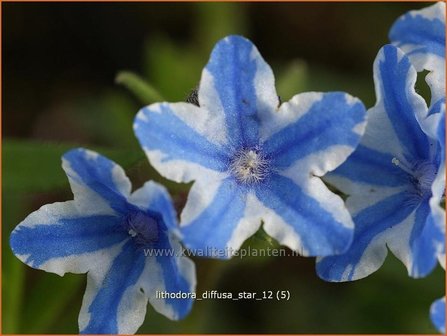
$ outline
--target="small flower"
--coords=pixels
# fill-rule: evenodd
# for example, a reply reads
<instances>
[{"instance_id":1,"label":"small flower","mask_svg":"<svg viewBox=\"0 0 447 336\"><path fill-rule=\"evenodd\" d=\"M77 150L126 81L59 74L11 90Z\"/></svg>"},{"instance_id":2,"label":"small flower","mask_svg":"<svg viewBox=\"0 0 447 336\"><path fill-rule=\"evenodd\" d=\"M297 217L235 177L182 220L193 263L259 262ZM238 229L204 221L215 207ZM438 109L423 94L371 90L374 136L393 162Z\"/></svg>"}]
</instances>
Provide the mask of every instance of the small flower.
<instances>
[{"instance_id":1,"label":"small flower","mask_svg":"<svg viewBox=\"0 0 447 336\"><path fill-rule=\"evenodd\" d=\"M446 311L445 309L446 301L445 297L435 301L431 306L430 311L430 316L432 321L434 325L440 333L445 334L446 332Z\"/></svg>"},{"instance_id":2,"label":"small flower","mask_svg":"<svg viewBox=\"0 0 447 336\"><path fill-rule=\"evenodd\" d=\"M389 35L391 42L404 51L410 59L417 71L427 70L431 72L426 78L428 84L430 85L432 94L432 105L445 96L445 2L439 2L435 4L420 10L413 10L403 15L395 22L390 31Z\"/></svg>"},{"instance_id":3,"label":"small flower","mask_svg":"<svg viewBox=\"0 0 447 336\"><path fill-rule=\"evenodd\" d=\"M344 93L305 93L297 95L281 106L274 85L274 77L271 69L265 62L254 45L244 37L230 36L217 43L203 72L198 91L198 106L186 103L163 103L147 106L138 113L134 125L135 132L152 165L166 178L179 182L194 182L181 217L181 230L185 244L192 249L199 249L208 256L228 258L246 239L257 231L263 220L265 231L281 243L305 255L330 255L343 252L351 242L353 224L341 198L328 190L319 177L340 165L357 145L365 127L365 110L361 101Z\"/></svg>"},{"instance_id":4,"label":"small flower","mask_svg":"<svg viewBox=\"0 0 447 336\"><path fill-rule=\"evenodd\" d=\"M156 299L156 291L191 292L195 286L195 273L194 264L184 256L180 256L181 247L171 232L176 226L176 215L169 195L163 187L153 182L148 182L130 195L131 185L122 168L115 163L94 152L78 148L63 155L63 167L68 177L75 200L45 205L30 215L11 233L10 244L15 255L22 261L32 267L63 276L66 272L87 273L87 286L79 318L80 333L96 334L100 333L123 334L135 333L144 320L148 299L158 312L172 319L183 318L189 311L193 302L186 299Z\"/></svg>"},{"instance_id":5,"label":"small flower","mask_svg":"<svg viewBox=\"0 0 447 336\"><path fill-rule=\"evenodd\" d=\"M348 281L363 278L376 271L383 263L387 253L387 246L406 266L410 275L414 277L426 276L435 267L437 257L445 252L445 212L439 204L445 196L445 103L428 109L424 99L415 92L416 71L402 51L390 44L380 49L374 65L374 77L376 88L377 103L368 113L368 126L359 146L346 162L327 177L328 181L350 196L347 200L347 206L351 213L356 226L352 245L344 255L323 258L317 261L317 269L319 276L328 281Z\"/></svg>"}]
</instances>

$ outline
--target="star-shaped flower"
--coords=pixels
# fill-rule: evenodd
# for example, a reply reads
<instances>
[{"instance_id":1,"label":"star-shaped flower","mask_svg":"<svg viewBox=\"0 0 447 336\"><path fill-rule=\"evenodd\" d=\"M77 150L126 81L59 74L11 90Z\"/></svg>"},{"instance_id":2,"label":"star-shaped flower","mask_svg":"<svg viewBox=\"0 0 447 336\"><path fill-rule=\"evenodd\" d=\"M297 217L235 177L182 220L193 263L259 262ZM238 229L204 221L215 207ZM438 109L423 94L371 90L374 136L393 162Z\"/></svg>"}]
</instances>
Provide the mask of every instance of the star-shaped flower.
<instances>
[{"instance_id":1,"label":"star-shaped flower","mask_svg":"<svg viewBox=\"0 0 447 336\"><path fill-rule=\"evenodd\" d=\"M423 277L435 267L438 256L445 253L445 210L439 205L445 194L445 103L428 109L424 99L415 92L416 72L410 61L401 50L390 44L380 49L374 65L374 77L376 88L377 103L368 113L368 126L360 145L347 161L327 177L328 181L350 196L346 201L356 225L353 243L344 255L321 258L317 264L317 270L320 277L330 281L347 281L363 278L377 270L383 263L387 253L387 246L406 266L410 275L414 277Z\"/></svg>"},{"instance_id":2,"label":"star-shaped flower","mask_svg":"<svg viewBox=\"0 0 447 336\"><path fill-rule=\"evenodd\" d=\"M274 85L274 77L271 69L251 42L241 36L230 36L217 43L202 74L198 91L199 107L186 103L163 103L147 106L138 113L134 125L135 132L152 165L166 178L179 182L194 182L181 217L181 231L186 246L213 257L229 257L248 237L256 232L263 221L265 231L281 243L307 256L330 255L343 252L350 245L353 229L352 220L341 198L330 191L321 180L321 176L339 166L356 147L365 128L365 108L359 100L341 92L325 93L310 92L297 95L281 106Z\"/></svg>"},{"instance_id":3,"label":"star-shaped flower","mask_svg":"<svg viewBox=\"0 0 447 336\"><path fill-rule=\"evenodd\" d=\"M445 97L445 10L445 2L439 2L428 7L418 10L411 11L403 15L395 22L390 31L389 36L391 42L404 51L410 59L417 71L427 70L431 72L426 79L431 88L432 96L432 105Z\"/></svg>"},{"instance_id":4,"label":"star-shaped flower","mask_svg":"<svg viewBox=\"0 0 447 336\"><path fill-rule=\"evenodd\" d=\"M192 305L192 299L161 299L156 297L156 291L191 292L195 287L195 265L181 254L181 246L171 232L176 226L176 215L169 195L163 187L153 182L148 182L141 188L130 194L131 184L120 166L95 152L77 148L63 155L63 167L68 177L75 200L45 205L30 215L11 233L10 242L14 254L22 261L31 267L62 275L67 272L87 274L88 281L79 318L80 332L93 334L104 333L134 333L143 322L148 299L158 312L172 319L182 318L188 313Z\"/></svg>"}]
</instances>

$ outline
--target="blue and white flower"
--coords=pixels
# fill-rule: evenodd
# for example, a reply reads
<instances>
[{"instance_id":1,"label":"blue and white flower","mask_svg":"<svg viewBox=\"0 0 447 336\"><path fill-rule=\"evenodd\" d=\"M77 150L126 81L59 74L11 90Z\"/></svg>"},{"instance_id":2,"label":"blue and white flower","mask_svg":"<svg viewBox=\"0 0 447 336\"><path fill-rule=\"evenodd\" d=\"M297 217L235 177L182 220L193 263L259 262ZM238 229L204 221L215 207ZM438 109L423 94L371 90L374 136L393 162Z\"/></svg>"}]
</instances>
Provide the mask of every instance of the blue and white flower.
<instances>
[{"instance_id":1,"label":"blue and white flower","mask_svg":"<svg viewBox=\"0 0 447 336\"><path fill-rule=\"evenodd\" d=\"M446 311L445 309L446 301L445 297L435 301L432 305L430 309L430 316L432 321L434 325L440 333L445 334L446 332Z\"/></svg>"},{"instance_id":2,"label":"blue and white flower","mask_svg":"<svg viewBox=\"0 0 447 336\"><path fill-rule=\"evenodd\" d=\"M148 182L131 194L131 183L120 166L95 152L77 148L63 155L63 167L69 180L75 200L45 205L30 215L11 233L10 244L15 255L22 261L31 267L62 275L66 273L87 273L88 280L79 318L79 328L82 333L96 334L103 333L135 333L144 320L148 299L158 312L172 319L182 318L188 313L192 305L192 299L161 299L156 297L156 291L181 292L189 293L195 289L195 269L192 261L181 255L181 246L171 232L176 226L176 215L169 195L163 187L153 182Z\"/></svg>"},{"instance_id":3,"label":"blue and white flower","mask_svg":"<svg viewBox=\"0 0 447 336\"><path fill-rule=\"evenodd\" d=\"M445 96L445 2L439 2L428 7L418 10L414 10L407 13L398 18L392 27L389 34L390 41L405 52L415 67L418 72L425 70L431 71L426 78L428 84L430 85L432 94L432 105Z\"/></svg>"},{"instance_id":4,"label":"blue and white flower","mask_svg":"<svg viewBox=\"0 0 447 336\"><path fill-rule=\"evenodd\" d=\"M246 239L259 229L262 221L266 232L281 243L306 256L329 255L345 251L352 239L353 225L352 220L340 197L329 191L320 177L340 165L358 144L365 127L365 108L359 100L341 92L325 93L310 92L296 95L288 102L281 105L274 87L274 75L251 41L239 36L230 36L217 43L202 74L198 95L199 107L186 103L160 103L145 107L137 115L134 125L135 132L152 165L166 178L179 182L194 182L181 217L181 231L186 246L212 257L230 257Z\"/></svg>"},{"instance_id":5,"label":"blue and white flower","mask_svg":"<svg viewBox=\"0 0 447 336\"><path fill-rule=\"evenodd\" d=\"M399 49L392 45L387 45L380 50L374 64L374 77L376 89L377 103L368 113L368 126L359 146L346 162L327 177L328 181L350 196L347 200L347 206L351 213L356 226L353 243L348 251L343 255L322 258L318 260L317 269L319 276L330 281L348 281L363 278L376 271L383 263L387 253L387 246L405 265L412 277L421 277L426 275L435 267L438 256L445 253L445 211L439 204L445 196L445 101L428 109L425 100L415 92L415 84L417 74L408 57Z\"/></svg>"}]
</instances>

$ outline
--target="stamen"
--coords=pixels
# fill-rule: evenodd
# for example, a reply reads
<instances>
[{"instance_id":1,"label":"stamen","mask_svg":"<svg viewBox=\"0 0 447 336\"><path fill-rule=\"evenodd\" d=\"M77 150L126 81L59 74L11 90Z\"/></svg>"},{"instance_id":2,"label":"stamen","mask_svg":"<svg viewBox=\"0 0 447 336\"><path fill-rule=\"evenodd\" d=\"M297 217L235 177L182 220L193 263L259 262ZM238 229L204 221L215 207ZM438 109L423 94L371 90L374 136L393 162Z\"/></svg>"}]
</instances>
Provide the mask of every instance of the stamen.
<instances>
[{"instance_id":1,"label":"stamen","mask_svg":"<svg viewBox=\"0 0 447 336\"><path fill-rule=\"evenodd\" d=\"M401 169L407 173L412 175L413 173L412 169L411 169L410 165L407 164L398 159L399 158L393 157L392 162L393 164L397 166Z\"/></svg>"},{"instance_id":2,"label":"stamen","mask_svg":"<svg viewBox=\"0 0 447 336\"><path fill-rule=\"evenodd\" d=\"M235 156L233 160L230 164L230 170L232 174L236 177L236 179L245 184L250 184L257 183L265 179L269 172L269 162L262 154L258 147L253 149L245 149L238 152Z\"/></svg>"},{"instance_id":3,"label":"stamen","mask_svg":"<svg viewBox=\"0 0 447 336\"><path fill-rule=\"evenodd\" d=\"M392 159L392 163L408 174L410 181L413 186L411 193L418 199L427 195L431 194L431 187L436 176L437 172L437 166L433 163L429 161L421 161L411 165L407 163L403 163L403 160L399 160L399 159L395 157Z\"/></svg>"}]
</instances>

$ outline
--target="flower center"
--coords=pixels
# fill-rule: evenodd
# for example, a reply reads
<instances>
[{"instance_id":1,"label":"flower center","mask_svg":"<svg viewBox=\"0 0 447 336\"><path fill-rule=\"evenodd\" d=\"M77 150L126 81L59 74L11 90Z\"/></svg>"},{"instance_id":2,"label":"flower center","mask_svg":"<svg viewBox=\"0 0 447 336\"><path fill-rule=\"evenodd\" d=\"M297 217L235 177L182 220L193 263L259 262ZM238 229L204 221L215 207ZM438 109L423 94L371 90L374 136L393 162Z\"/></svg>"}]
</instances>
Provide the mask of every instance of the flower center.
<instances>
[{"instance_id":1,"label":"flower center","mask_svg":"<svg viewBox=\"0 0 447 336\"><path fill-rule=\"evenodd\" d=\"M135 211L137 212L132 212L125 217L122 224L127 232L137 244L143 246L147 246L152 244L158 241L159 237L159 225L157 219L141 211Z\"/></svg>"},{"instance_id":2,"label":"flower center","mask_svg":"<svg viewBox=\"0 0 447 336\"><path fill-rule=\"evenodd\" d=\"M431 195L431 188L437 174L437 167L434 163L427 161L422 161L415 164L411 165L400 160L396 158L392 158L392 163L401 169L409 175L411 183L413 186L412 192L421 198Z\"/></svg>"},{"instance_id":3,"label":"flower center","mask_svg":"<svg viewBox=\"0 0 447 336\"><path fill-rule=\"evenodd\" d=\"M269 162L258 148L251 149L244 149L237 152L234 157L230 164L230 169L231 173L235 176L237 180L245 184L252 184L260 182L265 179L269 172Z\"/></svg>"}]
</instances>

